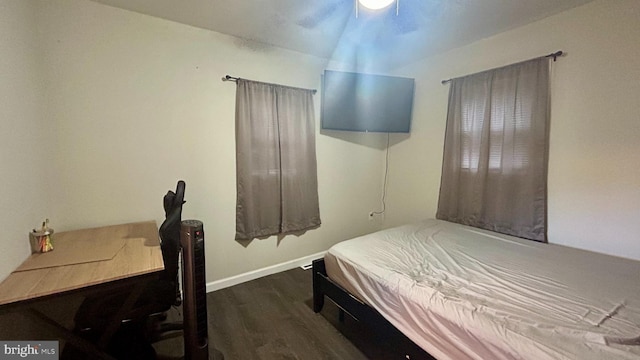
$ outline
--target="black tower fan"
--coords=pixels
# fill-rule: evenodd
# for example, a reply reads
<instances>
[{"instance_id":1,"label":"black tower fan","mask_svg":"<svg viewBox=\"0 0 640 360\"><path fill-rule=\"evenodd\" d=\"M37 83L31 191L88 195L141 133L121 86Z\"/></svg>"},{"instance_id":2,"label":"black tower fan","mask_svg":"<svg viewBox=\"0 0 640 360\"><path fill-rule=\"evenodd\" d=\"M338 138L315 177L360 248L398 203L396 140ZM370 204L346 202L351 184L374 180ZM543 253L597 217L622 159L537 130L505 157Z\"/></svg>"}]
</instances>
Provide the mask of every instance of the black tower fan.
<instances>
[{"instance_id":1,"label":"black tower fan","mask_svg":"<svg viewBox=\"0 0 640 360\"><path fill-rule=\"evenodd\" d=\"M181 224L180 240L183 253L183 281L184 299L183 303L184 319L184 340L185 360L209 360L208 343L206 294L205 271L205 256L203 222L196 220L183 220Z\"/></svg>"}]
</instances>

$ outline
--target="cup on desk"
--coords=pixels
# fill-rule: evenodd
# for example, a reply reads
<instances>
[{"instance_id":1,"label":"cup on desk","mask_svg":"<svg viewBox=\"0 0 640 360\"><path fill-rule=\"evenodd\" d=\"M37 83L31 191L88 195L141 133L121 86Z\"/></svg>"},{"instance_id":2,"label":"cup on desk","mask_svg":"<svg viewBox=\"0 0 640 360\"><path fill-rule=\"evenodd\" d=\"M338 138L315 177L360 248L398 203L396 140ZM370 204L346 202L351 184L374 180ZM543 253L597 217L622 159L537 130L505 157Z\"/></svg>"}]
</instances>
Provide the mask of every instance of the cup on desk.
<instances>
[{"instance_id":1,"label":"cup on desk","mask_svg":"<svg viewBox=\"0 0 640 360\"><path fill-rule=\"evenodd\" d=\"M32 254L35 253L43 253L48 252L53 250L53 244L52 239L53 229L48 228L41 231L34 231L29 233L31 249Z\"/></svg>"}]
</instances>

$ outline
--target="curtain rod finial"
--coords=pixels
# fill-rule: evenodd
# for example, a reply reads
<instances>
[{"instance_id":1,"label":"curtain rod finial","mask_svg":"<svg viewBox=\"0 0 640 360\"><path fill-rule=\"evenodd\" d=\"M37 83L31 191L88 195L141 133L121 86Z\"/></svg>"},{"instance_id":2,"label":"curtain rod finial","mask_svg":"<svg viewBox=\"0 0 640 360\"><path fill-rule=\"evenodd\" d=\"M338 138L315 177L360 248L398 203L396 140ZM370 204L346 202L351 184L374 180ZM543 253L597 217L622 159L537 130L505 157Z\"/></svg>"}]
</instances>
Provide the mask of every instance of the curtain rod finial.
<instances>
[{"instance_id":1,"label":"curtain rod finial","mask_svg":"<svg viewBox=\"0 0 640 360\"><path fill-rule=\"evenodd\" d=\"M552 56L553 58L554 63L556 61L558 57L563 56L564 52L561 50L560 50L556 52L551 54L551 58Z\"/></svg>"}]
</instances>

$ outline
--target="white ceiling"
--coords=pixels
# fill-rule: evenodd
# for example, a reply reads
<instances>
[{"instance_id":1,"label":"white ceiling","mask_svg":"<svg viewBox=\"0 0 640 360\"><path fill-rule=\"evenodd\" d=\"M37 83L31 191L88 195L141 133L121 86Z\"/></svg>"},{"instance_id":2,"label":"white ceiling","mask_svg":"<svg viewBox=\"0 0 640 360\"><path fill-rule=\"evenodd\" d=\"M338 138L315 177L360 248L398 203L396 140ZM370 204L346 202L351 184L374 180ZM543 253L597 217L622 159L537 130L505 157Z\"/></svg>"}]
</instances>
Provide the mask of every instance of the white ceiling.
<instances>
[{"instance_id":1,"label":"white ceiling","mask_svg":"<svg viewBox=\"0 0 640 360\"><path fill-rule=\"evenodd\" d=\"M593 0L399 0L399 13L396 17L395 4L379 13L373 13L360 7L359 15L356 19L354 0L92 0L97 2L238 37L255 42L268 44L325 58L331 58L341 61L384 61L383 67L391 67L405 64L430 55L467 44L589 2Z\"/></svg>"}]
</instances>

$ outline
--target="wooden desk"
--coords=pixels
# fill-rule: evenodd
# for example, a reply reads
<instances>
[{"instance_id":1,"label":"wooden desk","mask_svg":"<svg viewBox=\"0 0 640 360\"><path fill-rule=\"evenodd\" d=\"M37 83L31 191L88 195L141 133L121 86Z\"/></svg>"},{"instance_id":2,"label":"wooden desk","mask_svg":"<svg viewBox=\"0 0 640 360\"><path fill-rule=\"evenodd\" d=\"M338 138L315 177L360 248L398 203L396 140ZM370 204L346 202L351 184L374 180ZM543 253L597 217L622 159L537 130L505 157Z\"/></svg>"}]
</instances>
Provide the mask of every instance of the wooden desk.
<instances>
[{"instance_id":1,"label":"wooden desk","mask_svg":"<svg viewBox=\"0 0 640 360\"><path fill-rule=\"evenodd\" d=\"M54 234L54 247L56 239L74 240L93 239L97 242L118 239L124 239L124 246L112 259L101 261L16 272L11 273L0 285L0 305L5 305L32 300L51 295L55 295L92 286L143 275L159 273L164 267L159 242L157 225L154 221L142 222L63 232Z\"/></svg>"},{"instance_id":2,"label":"wooden desk","mask_svg":"<svg viewBox=\"0 0 640 360\"><path fill-rule=\"evenodd\" d=\"M56 239L64 239L68 241L120 241L124 240L124 246L109 260L59 266L11 273L0 285L0 312L20 310L43 325L53 329L70 342L100 358L107 359L111 357L102 354L93 346L61 326L44 314L33 308L35 303L46 301L49 297L79 292L88 293L133 286L156 277L164 268L157 227L154 221L142 222L63 232L54 234L54 252ZM125 312L123 311L113 318L114 325L108 332L113 333ZM128 300L128 308L132 305L140 291L134 291L135 296ZM104 348L109 334L101 340L100 348Z\"/></svg>"}]
</instances>

